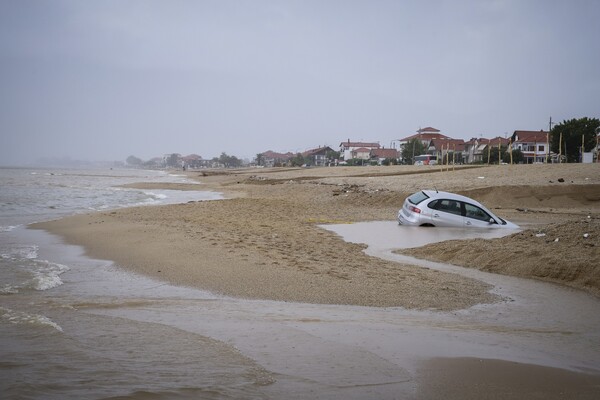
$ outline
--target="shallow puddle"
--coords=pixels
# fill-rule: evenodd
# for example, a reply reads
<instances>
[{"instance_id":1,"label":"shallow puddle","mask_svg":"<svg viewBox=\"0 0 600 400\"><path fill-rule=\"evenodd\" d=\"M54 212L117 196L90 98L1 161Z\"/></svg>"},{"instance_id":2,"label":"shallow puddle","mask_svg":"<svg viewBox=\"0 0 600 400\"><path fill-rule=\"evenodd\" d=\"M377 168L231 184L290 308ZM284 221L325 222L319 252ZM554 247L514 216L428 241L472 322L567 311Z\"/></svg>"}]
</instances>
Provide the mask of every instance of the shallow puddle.
<instances>
[{"instance_id":1,"label":"shallow puddle","mask_svg":"<svg viewBox=\"0 0 600 400\"><path fill-rule=\"evenodd\" d=\"M545 347L544 351L567 354L581 361L587 359L588 367L596 369L600 368L600 313L600 299L580 291L540 281L500 275L463 267L417 259L413 257L392 253L397 249L416 247L447 240L464 240L476 238L493 239L518 231L505 229L491 229L475 230L444 228L428 228L399 226L394 220L351 224L323 225L322 228L335 232L348 242L366 244L365 254L406 264L453 273L485 282L493 286L492 292L505 299L498 303L478 306L452 313L457 318L453 322L446 320L439 326L463 332L458 336L468 336L467 332L489 333L493 332L505 335L525 336L532 340L532 347ZM435 324L438 317L433 317L428 321ZM589 358L590 350L597 359Z\"/></svg>"},{"instance_id":2,"label":"shallow puddle","mask_svg":"<svg viewBox=\"0 0 600 400\"><path fill-rule=\"evenodd\" d=\"M364 243L373 248L383 249L387 248L394 249L420 247L427 244L450 240L459 240L475 238L489 239L502 237L519 231L520 230L498 228L482 229L448 228L419 227L403 226L394 221L375 221L362 223L329 225L322 225L321 227L334 232L341 236L347 241L355 243Z\"/></svg>"}]
</instances>

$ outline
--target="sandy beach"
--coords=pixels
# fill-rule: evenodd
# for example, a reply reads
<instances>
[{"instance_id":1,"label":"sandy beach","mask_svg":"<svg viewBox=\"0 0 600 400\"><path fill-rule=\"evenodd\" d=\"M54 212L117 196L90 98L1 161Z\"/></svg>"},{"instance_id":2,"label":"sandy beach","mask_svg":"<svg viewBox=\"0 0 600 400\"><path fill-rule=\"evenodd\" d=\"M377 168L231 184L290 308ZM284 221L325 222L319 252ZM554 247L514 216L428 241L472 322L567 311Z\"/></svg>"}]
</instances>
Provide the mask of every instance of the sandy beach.
<instances>
[{"instance_id":1,"label":"sandy beach","mask_svg":"<svg viewBox=\"0 0 600 400\"><path fill-rule=\"evenodd\" d=\"M414 255L504 274L549 280L598 294L600 285L600 165L569 164L469 167L441 171L439 167L356 167L300 169L253 169L234 171L187 172L189 177L200 181L203 185L161 184L162 188L186 190L211 190L224 193L226 200L197 202L179 205L132 208L72 217L35 226L61 235L70 243L82 245L91 257L116 261L119 266L179 285L192 286L235 297L317 303L381 306L397 306L416 309L456 310L496 300L484 283L458 276L377 259L364 254L362 246L344 242L339 236L319 228L320 224L383 220L393 220L406 195L422 188L456 191L481 201L501 216L522 225L524 231L502 239L443 242L407 252ZM141 182L134 187L151 189L155 186Z\"/></svg>"},{"instance_id":2,"label":"sandy beach","mask_svg":"<svg viewBox=\"0 0 600 400\"><path fill-rule=\"evenodd\" d=\"M193 202L177 205L136 207L76 216L32 226L61 236L69 243L82 246L91 258L112 260L120 267L180 286L194 287L233 297L303 303L384 307L401 307L408 310L429 310L455 313L480 304L493 304L503 301L488 283L453 273L385 260L364 254L365 245L349 243L334 233L320 226L330 224L350 224L365 221L393 221L406 196L422 188L434 188L461 193L481 201L499 215L521 225L522 231L497 239L454 240L398 252L496 273L552 282L598 297L600 291L600 165L573 165L469 166L446 171L431 167L380 167L289 169L252 169L233 171L191 171L186 175L202 184L137 183L128 186L147 189L208 190L223 193L225 200ZM600 376L557 368L466 356L433 358L421 363L414 379L417 398L505 398L518 399L543 398L596 398Z\"/></svg>"}]
</instances>

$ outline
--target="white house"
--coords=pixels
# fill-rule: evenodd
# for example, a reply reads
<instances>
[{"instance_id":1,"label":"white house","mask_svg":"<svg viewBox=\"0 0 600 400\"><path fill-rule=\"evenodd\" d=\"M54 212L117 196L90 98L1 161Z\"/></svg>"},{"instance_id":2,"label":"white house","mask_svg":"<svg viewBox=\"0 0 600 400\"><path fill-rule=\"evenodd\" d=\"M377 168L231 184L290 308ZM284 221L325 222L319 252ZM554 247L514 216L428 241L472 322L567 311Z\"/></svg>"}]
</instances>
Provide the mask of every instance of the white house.
<instances>
[{"instance_id":1,"label":"white house","mask_svg":"<svg viewBox=\"0 0 600 400\"><path fill-rule=\"evenodd\" d=\"M549 154L549 132L541 130L539 131L530 131L516 130L511 137L511 146L513 150L520 149L524 156L525 163L543 162Z\"/></svg>"},{"instance_id":2,"label":"white house","mask_svg":"<svg viewBox=\"0 0 600 400\"><path fill-rule=\"evenodd\" d=\"M378 149L381 147L379 143L353 142L348 139L348 141L340 143L340 157L344 160L349 160L355 158L364 158L365 152L369 155L365 159L370 159L370 150Z\"/></svg>"}]
</instances>

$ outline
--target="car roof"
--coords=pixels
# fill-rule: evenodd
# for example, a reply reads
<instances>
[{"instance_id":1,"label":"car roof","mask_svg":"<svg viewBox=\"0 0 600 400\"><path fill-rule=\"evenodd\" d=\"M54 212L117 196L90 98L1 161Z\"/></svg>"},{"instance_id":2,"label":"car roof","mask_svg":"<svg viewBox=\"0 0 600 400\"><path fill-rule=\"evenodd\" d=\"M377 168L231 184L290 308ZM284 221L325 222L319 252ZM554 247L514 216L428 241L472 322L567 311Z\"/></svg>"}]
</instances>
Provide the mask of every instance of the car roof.
<instances>
[{"instance_id":1,"label":"car roof","mask_svg":"<svg viewBox=\"0 0 600 400\"><path fill-rule=\"evenodd\" d=\"M471 198L461 195L453 193L441 191L433 190L422 190L422 192L426 194L430 199L437 199L441 198L451 200L462 201L470 203L481 207L487 210L487 208L477 201Z\"/></svg>"}]
</instances>

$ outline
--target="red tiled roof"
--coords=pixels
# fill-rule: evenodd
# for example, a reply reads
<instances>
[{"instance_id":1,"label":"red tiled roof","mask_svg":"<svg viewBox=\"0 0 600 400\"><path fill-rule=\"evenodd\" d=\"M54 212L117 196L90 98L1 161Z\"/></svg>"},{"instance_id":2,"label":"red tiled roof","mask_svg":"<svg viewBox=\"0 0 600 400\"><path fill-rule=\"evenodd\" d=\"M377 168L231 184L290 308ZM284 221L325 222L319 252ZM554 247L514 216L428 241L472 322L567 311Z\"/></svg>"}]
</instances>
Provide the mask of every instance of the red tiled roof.
<instances>
[{"instance_id":1,"label":"red tiled roof","mask_svg":"<svg viewBox=\"0 0 600 400\"><path fill-rule=\"evenodd\" d=\"M283 154L285 153L278 153L270 150L262 153L263 157L268 158L286 160L294 157L294 154L290 152Z\"/></svg>"},{"instance_id":2,"label":"red tiled roof","mask_svg":"<svg viewBox=\"0 0 600 400\"><path fill-rule=\"evenodd\" d=\"M402 141L407 141L411 140L415 138L425 141L425 140L442 139L449 139L451 138L447 136L440 133L418 133L413 135L412 135L399 140Z\"/></svg>"},{"instance_id":3,"label":"red tiled roof","mask_svg":"<svg viewBox=\"0 0 600 400\"><path fill-rule=\"evenodd\" d=\"M492 139L489 139L488 142L489 143L493 146L495 145L496 147L499 143L502 147L502 145L508 145L511 139L507 138L503 138L499 136Z\"/></svg>"},{"instance_id":4,"label":"red tiled roof","mask_svg":"<svg viewBox=\"0 0 600 400\"><path fill-rule=\"evenodd\" d=\"M433 146L437 152L441 150L449 148L453 151L463 151L465 148L465 143L463 139L432 139L430 143L429 147Z\"/></svg>"},{"instance_id":5,"label":"red tiled roof","mask_svg":"<svg viewBox=\"0 0 600 400\"><path fill-rule=\"evenodd\" d=\"M548 132L543 130L539 131L530 131L518 130L513 132L512 138L513 142L518 143L516 142L525 143L532 143L536 142L541 143L545 142L549 139L547 136Z\"/></svg>"},{"instance_id":6,"label":"red tiled roof","mask_svg":"<svg viewBox=\"0 0 600 400\"><path fill-rule=\"evenodd\" d=\"M380 158L398 158L399 154L398 150L396 149L389 148L387 149L375 149L371 151L372 156L374 156Z\"/></svg>"},{"instance_id":7,"label":"red tiled roof","mask_svg":"<svg viewBox=\"0 0 600 400\"><path fill-rule=\"evenodd\" d=\"M479 137L481 138L471 138L469 141L465 142L465 145L476 145L474 144L483 145L491 144L497 146L499 142L502 145L508 145L508 144L510 140L509 138L503 138L499 136L492 139L485 138Z\"/></svg>"},{"instance_id":8,"label":"red tiled roof","mask_svg":"<svg viewBox=\"0 0 600 400\"><path fill-rule=\"evenodd\" d=\"M502 145L508 145L508 144L510 140L509 138L503 138L498 136L492 139L484 138L480 138L479 140L479 144L491 144L492 146L496 145L497 146L499 142Z\"/></svg>"},{"instance_id":9,"label":"red tiled roof","mask_svg":"<svg viewBox=\"0 0 600 400\"><path fill-rule=\"evenodd\" d=\"M371 150L370 148L362 147L360 148L354 149L353 152L370 152Z\"/></svg>"},{"instance_id":10,"label":"red tiled roof","mask_svg":"<svg viewBox=\"0 0 600 400\"><path fill-rule=\"evenodd\" d=\"M376 148L380 148L380 144L378 143L358 142L352 142L348 141L346 142L342 142L341 141L340 146L351 147L361 147Z\"/></svg>"},{"instance_id":11,"label":"red tiled roof","mask_svg":"<svg viewBox=\"0 0 600 400\"><path fill-rule=\"evenodd\" d=\"M427 128L422 128L417 131L419 133L426 133L424 132L431 133L438 133L441 131L432 127L425 127Z\"/></svg>"},{"instance_id":12,"label":"red tiled roof","mask_svg":"<svg viewBox=\"0 0 600 400\"><path fill-rule=\"evenodd\" d=\"M316 154L323 153L325 154L330 151L334 151L328 146L323 146L325 147L321 147L308 150L302 153L303 156L308 156Z\"/></svg>"}]
</instances>

